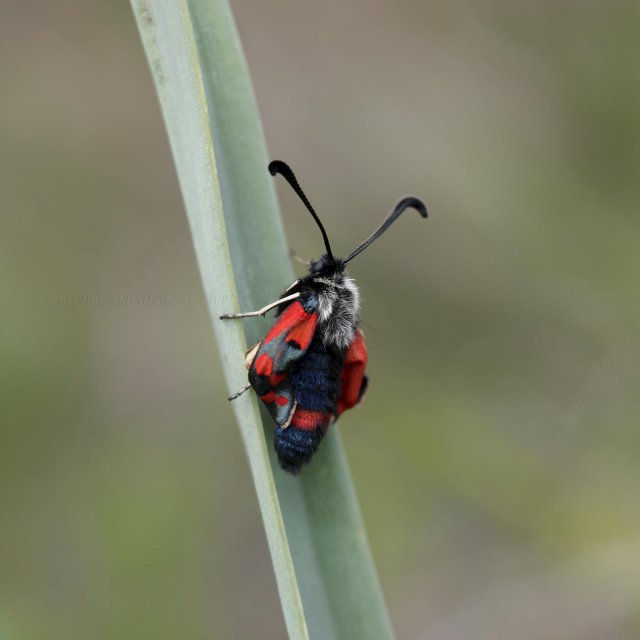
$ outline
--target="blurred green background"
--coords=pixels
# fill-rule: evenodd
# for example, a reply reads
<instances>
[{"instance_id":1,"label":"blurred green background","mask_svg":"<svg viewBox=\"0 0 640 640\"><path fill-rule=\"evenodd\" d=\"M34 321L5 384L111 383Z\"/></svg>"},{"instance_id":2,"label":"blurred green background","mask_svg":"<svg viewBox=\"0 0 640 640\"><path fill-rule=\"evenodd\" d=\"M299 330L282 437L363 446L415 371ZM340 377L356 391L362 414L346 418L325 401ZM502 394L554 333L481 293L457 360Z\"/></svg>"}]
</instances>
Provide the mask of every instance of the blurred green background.
<instances>
[{"instance_id":1,"label":"blurred green background","mask_svg":"<svg viewBox=\"0 0 640 640\"><path fill-rule=\"evenodd\" d=\"M397 1L300 3L239 0L232 3L252 73L271 155L291 163L328 229L337 253L346 253L370 232L402 194L423 196L432 214L427 223L409 215L351 266L363 292L371 384L367 402L340 424L385 594L399 637L435 640L627 640L640 636L640 64L640 8L631 2ZM4 0L0 6L0 242L2 427L0 433L0 639L175 638L280 638L284 628L259 514L241 444L227 401L166 136L141 46L128 3ZM322 241L307 213L279 181L289 243L302 255L318 256Z\"/></svg>"}]
</instances>

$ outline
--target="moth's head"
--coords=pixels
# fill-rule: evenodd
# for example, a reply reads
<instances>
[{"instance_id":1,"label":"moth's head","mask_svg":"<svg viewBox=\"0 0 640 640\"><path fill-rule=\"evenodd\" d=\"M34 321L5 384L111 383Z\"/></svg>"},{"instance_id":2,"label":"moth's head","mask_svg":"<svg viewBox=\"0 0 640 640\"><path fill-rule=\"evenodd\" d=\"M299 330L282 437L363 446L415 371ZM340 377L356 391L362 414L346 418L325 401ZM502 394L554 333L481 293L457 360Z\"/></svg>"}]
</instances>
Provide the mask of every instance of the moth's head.
<instances>
[{"instance_id":1,"label":"moth's head","mask_svg":"<svg viewBox=\"0 0 640 640\"><path fill-rule=\"evenodd\" d=\"M345 264L342 260L333 258L327 254L323 254L319 259L310 261L309 272L311 275L323 277L335 275L333 274L344 272L345 268Z\"/></svg>"}]
</instances>

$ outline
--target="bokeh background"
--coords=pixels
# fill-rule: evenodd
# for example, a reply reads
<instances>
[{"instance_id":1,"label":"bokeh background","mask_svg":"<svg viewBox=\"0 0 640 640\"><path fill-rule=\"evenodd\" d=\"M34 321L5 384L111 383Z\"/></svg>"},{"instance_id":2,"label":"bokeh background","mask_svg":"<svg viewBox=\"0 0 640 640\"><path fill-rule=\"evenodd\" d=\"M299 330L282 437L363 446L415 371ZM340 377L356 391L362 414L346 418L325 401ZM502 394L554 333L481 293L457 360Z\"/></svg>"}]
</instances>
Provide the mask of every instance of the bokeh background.
<instances>
[{"instance_id":1,"label":"bokeh background","mask_svg":"<svg viewBox=\"0 0 640 640\"><path fill-rule=\"evenodd\" d=\"M435 640L629 640L640 636L640 47L637 2L396 1L302 2L235 0L232 4L245 45L271 155L291 162L327 227L338 253L347 252L369 233L399 196L409 192L424 197L432 215L426 223L408 215L351 267L363 290L372 384L366 403L340 423L379 573L399 637ZM1 640L117 638L281 638L284 628L251 479L227 401L163 123L128 3L4 0L0 6L0 279L1 294L0 564L0 636ZM301 254L316 257L322 248L316 228L295 198L279 184L289 242Z\"/></svg>"}]
</instances>

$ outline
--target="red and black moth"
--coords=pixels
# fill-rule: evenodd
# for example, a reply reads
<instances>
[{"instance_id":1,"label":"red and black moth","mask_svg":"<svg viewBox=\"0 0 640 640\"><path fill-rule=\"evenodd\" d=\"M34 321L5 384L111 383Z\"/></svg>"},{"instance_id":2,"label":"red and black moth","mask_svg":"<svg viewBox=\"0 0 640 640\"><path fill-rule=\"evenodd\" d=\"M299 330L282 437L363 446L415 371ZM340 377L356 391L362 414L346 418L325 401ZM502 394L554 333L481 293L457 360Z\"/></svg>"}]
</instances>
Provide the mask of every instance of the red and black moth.
<instances>
[{"instance_id":1,"label":"red and black moth","mask_svg":"<svg viewBox=\"0 0 640 640\"><path fill-rule=\"evenodd\" d=\"M309 274L293 283L285 289L278 300L254 312L221 315L221 320L262 316L272 309L277 309L277 319L263 340L250 349L246 355L249 384L228 399L233 401L252 386L275 421L274 444L281 468L295 475L313 456L328 428L344 411L357 405L363 398L368 382L365 373L367 354L363 333L359 328L359 291L353 280L346 275L346 264L362 252L374 241L408 208L416 209L422 217L427 218L426 206L418 199L411 196L401 199L376 231L359 245L343 260L334 257L325 229L288 165L280 161L272 161L268 167L271 175L281 174L298 195L316 222L322 234L326 251L320 258L309 263Z\"/></svg>"}]
</instances>

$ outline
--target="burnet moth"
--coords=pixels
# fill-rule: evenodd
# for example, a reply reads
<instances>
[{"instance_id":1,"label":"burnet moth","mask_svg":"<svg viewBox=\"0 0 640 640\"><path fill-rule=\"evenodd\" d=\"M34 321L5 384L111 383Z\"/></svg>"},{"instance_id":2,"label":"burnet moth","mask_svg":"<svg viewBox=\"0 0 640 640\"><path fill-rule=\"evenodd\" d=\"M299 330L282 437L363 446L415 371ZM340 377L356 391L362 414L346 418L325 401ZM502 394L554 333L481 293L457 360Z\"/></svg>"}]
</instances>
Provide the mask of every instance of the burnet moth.
<instances>
[{"instance_id":1,"label":"burnet moth","mask_svg":"<svg viewBox=\"0 0 640 640\"><path fill-rule=\"evenodd\" d=\"M271 175L281 174L301 199L318 226L323 237L326 253L309 264L309 273L286 288L279 299L255 312L221 315L221 320L263 316L272 309L277 309L277 319L263 340L250 349L246 355L249 384L228 399L233 401L252 386L275 421L274 444L281 468L292 474L298 474L302 466L312 458L329 426L346 410L358 404L363 398L368 382L365 372L367 352L362 332L359 328L359 291L354 281L346 275L346 265L369 246L408 208L416 209L422 217L427 218L426 206L418 199L409 195L400 201L376 230L344 259L334 257L325 229L289 166L282 161L272 161L268 168Z\"/></svg>"}]
</instances>

